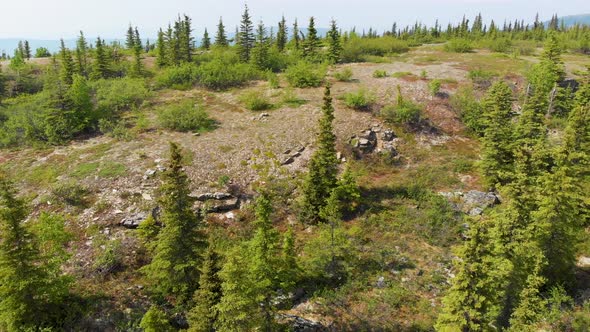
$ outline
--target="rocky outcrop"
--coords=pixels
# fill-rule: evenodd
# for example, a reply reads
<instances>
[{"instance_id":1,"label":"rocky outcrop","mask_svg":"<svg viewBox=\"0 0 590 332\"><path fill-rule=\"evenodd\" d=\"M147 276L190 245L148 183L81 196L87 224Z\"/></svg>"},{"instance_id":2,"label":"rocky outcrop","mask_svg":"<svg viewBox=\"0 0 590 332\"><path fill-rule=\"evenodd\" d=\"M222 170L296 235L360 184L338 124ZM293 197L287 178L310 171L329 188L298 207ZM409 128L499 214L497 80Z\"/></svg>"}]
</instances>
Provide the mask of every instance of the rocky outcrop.
<instances>
[{"instance_id":1,"label":"rocky outcrop","mask_svg":"<svg viewBox=\"0 0 590 332\"><path fill-rule=\"evenodd\" d=\"M472 216L482 215L485 209L491 207L500 203L501 201L499 196L492 192L484 192L472 190L465 193L460 191L452 192L440 192L439 194L447 198L454 209Z\"/></svg>"},{"instance_id":2,"label":"rocky outcrop","mask_svg":"<svg viewBox=\"0 0 590 332\"><path fill-rule=\"evenodd\" d=\"M285 150L283 154L285 155L281 161L281 165L289 165L295 162L296 159L301 156L301 154L305 149L305 147L301 146L294 149L289 149Z\"/></svg>"},{"instance_id":3,"label":"rocky outcrop","mask_svg":"<svg viewBox=\"0 0 590 332\"><path fill-rule=\"evenodd\" d=\"M228 193L217 192L215 193L205 193L193 195L196 201L194 207L197 211L212 212L219 213L231 211L240 208L240 202L239 198L232 195Z\"/></svg>"},{"instance_id":4,"label":"rocky outcrop","mask_svg":"<svg viewBox=\"0 0 590 332\"><path fill-rule=\"evenodd\" d=\"M385 129L379 124L374 124L368 129L363 131L358 135L351 136L349 143L356 152L361 155L374 152L387 154L394 157L398 155L397 149L401 141L391 129Z\"/></svg>"},{"instance_id":5,"label":"rocky outcrop","mask_svg":"<svg viewBox=\"0 0 590 332\"><path fill-rule=\"evenodd\" d=\"M285 314L281 315L284 320L288 322L293 327L293 331L300 332L319 332L328 331L328 329L318 322L307 319L293 315Z\"/></svg>"}]
</instances>

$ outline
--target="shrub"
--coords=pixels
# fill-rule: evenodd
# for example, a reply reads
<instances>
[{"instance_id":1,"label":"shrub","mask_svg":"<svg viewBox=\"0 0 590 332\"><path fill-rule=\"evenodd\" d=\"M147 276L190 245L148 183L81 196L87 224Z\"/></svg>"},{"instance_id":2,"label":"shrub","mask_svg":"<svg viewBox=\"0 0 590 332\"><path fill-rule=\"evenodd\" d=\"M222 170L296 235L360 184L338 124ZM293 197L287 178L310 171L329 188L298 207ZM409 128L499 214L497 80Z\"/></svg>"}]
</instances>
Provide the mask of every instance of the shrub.
<instances>
[{"instance_id":1,"label":"shrub","mask_svg":"<svg viewBox=\"0 0 590 332\"><path fill-rule=\"evenodd\" d=\"M258 111L270 109L272 105L269 100L264 94L263 92L259 91L251 91L244 94L240 97L240 101L244 104L247 109L254 111Z\"/></svg>"},{"instance_id":2,"label":"shrub","mask_svg":"<svg viewBox=\"0 0 590 332\"><path fill-rule=\"evenodd\" d=\"M165 87L182 90L191 88L197 82L198 68L195 64L189 63L185 63L178 66L176 66L164 69L156 78L156 82L157 86L161 87Z\"/></svg>"},{"instance_id":3,"label":"shrub","mask_svg":"<svg viewBox=\"0 0 590 332\"><path fill-rule=\"evenodd\" d=\"M241 86L247 82L256 79L260 76L258 71L249 64L237 63L228 64L219 59L216 59L212 61L201 65L198 69L197 79L199 84L211 90L224 90L233 87Z\"/></svg>"},{"instance_id":4,"label":"shrub","mask_svg":"<svg viewBox=\"0 0 590 332\"><path fill-rule=\"evenodd\" d=\"M351 69L349 68L345 68L340 71L334 73L333 75L335 79L341 82L350 82L352 79L353 73Z\"/></svg>"},{"instance_id":5,"label":"shrub","mask_svg":"<svg viewBox=\"0 0 590 332\"><path fill-rule=\"evenodd\" d=\"M424 80L427 79L428 74L426 70L422 70L420 74L420 78Z\"/></svg>"},{"instance_id":6,"label":"shrub","mask_svg":"<svg viewBox=\"0 0 590 332\"><path fill-rule=\"evenodd\" d=\"M107 162L103 164L102 164L98 173L98 176L105 178L115 178L123 175L127 172L125 165L121 164L122 163L111 162Z\"/></svg>"},{"instance_id":7,"label":"shrub","mask_svg":"<svg viewBox=\"0 0 590 332\"><path fill-rule=\"evenodd\" d=\"M93 86L96 92L96 98L98 109L105 116L122 111L127 110L133 107L138 107L145 99L149 97L150 93L143 79L121 78L117 79L101 80L94 82Z\"/></svg>"},{"instance_id":8,"label":"shrub","mask_svg":"<svg viewBox=\"0 0 590 332\"><path fill-rule=\"evenodd\" d=\"M381 57L390 54L396 54L406 52L409 50L409 46L407 42L390 36L384 36L386 37L374 38L356 38L358 37L351 38L343 45L342 58L343 62L360 62L365 61L367 56L377 56Z\"/></svg>"},{"instance_id":9,"label":"shrub","mask_svg":"<svg viewBox=\"0 0 590 332\"><path fill-rule=\"evenodd\" d=\"M512 47L512 42L508 39L504 38L500 38L498 39L492 40L487 47L489 49L494 52L502 53L506 53L510 51Z\"/></svg>"},{"instance_id":10,"label":"shrub","mask_svg":"<svg viewBox=\"0 0 590 332\"><path fill-rule=\"evenodd\" d=\"M389 76L385 70L375 70L372 75L375 78L384 78Z\"/></svg>"},{"instance_id":11,"label":"shrub","mask_svg":"<svg viewBox=\"0 0 590 332\"><path fill-rule=\"evenodd\" d=\"M280 86L280 81L278 76L276 73L268 71L266 75L267 80L271 89L278 89Z\"/></svg>"},{"instance_id":12,"label":"shrub","mask_svg":"<svg viewBox=\"0 0 590 332\"><path fill-rule=\"evenodd\" d=\"M496 74L492 72L479 69L469 70L467 77L472 80L472 82L481 88L486 88L490 86L492 78L496 76Z\"/></svg>"},{"instance_id":13,"label":"shrub","mask_svg":"<svg viewBox=\"0 0 590 332\"><path fill-rule=\"evenodd\" d=\"M123 249L122 245L121 240L112 240L104 244L104 249L102 248L100 249L100 253L95 259L93 266L94 269L99 275L104 276L114 272L121 267L122 263L122 253Z\"/></svg>"},{"instance_id":14,"label":"shrub","mask_svg":"<svg viewBox=\"0 0 590 332\"><path fill-rule=\"evenodd\" d=\"M482 135L485 128L485 122L483 117L481 105L480 104L475 97L473 90L469 88L461 88L451 97L450 102L452 106L458 114L463 123L472 131L478 135Z\"/></svg>"},{"instance_id":15,"label":"shrub","mask_svg":"<svg viewBox=\"0 0 590 332\"><path fill-rule=\"evenodd\" d=\"M102 133L118 140L129 141L134 137L127 127L126 121L122 120L103 118L99 120L98 125L99 131Z\"/></svg>"},{"instance_id":16,"label":"shrub","mask_svg":"<svg viewBox=\"0 0 590 332\"><path fill-rule=\"evenodd\" d=\"M52 195L59 201L67 204L73 206L82 206L85 202L84 198L88 192L86 188L74 181L69 181L65 182L61 182L55 185L52 189Z\"/></svg>"},{"instance_id":17,"label":"shrub","mask_svg":"<svg viewBox=\"0 0 590 332\"><path fill-rule=\"evenodd\" d=\"M214 121L209 116L202 106L196 105L194 101L190 100L186 100L181 103L170 105L160 109L158 113L158 118L160 125L164 128L171 130L183 132L191 131L195 131L199 132L213 129L214 125Z\"/></svg>"},{"instance_id":18,"label":"shrub","mask_svg":"<svg viewBox=\"0 0 590 332\"><path fill-rule=\"evenodd\" d=\"M364 89L360 89L356 92L352 93L348 93L344 95L344 101L347 106L356 110L369 110L371 105L375 100L374 96L370 94Z\"/></svg>"},{"instance_id":19,"label":"shrub","mask_svg":"<svg viewBox=\"0 0 590 332\"><path fill-rule=\"evenodd\" d=\"M324 78L326 74L326 67L321 65L313 64L303 61L301 61L296 64L288 67L285 73L287 80L291 86L300 88L315 87L320 86L323 82Z\"/></svg>"},{"instance_id":20,"label":"shrub","mask_svg":"<svg viewBox=\"0 0 590 332\"><path fill-rule=\"evenodd\" d=\"M430 92L432 96L436 96L440 91L441 87L442 84L440 80L436 79L432 79L428 84L428 87Z\"/></svg>"},{"instance_id":21,"label":"shrub","mask_svg":"<svg viewBox=\"0 0 590 332\"><path fill-rule=\"evenodd\" d=\"M446 43L444 47L445 51L449 52L460 53L468 53L472 51L473 47L470 41L466 39L451 39Z\"/></svg>"},{"instance_id":22,"label":"shrub","mask_svg":"<svg viewBox=\"0 0 590 332\"><path fill-rule=\"evenodd\" d=\"M297 107L306 103L306 100L300 97L290 88L284 90L283 99L282 97L282 102L292 107Z\"/></svg>"},{"instance_id":23,"label":"shrub","mask_svg":"<svg viewBox=\"0 0 590 332\"><path fill-rule=\"evenodd\" d=\"M407 125L411 125L418 124L421 120L422 116L422 112L421 108L417 105L410 101L405 100L402 95L400 87L398 85L398 94L397 101L396 105L389 105L384 107L381 111L381 115L387 122Z\"/></svg>"}]
</instances>

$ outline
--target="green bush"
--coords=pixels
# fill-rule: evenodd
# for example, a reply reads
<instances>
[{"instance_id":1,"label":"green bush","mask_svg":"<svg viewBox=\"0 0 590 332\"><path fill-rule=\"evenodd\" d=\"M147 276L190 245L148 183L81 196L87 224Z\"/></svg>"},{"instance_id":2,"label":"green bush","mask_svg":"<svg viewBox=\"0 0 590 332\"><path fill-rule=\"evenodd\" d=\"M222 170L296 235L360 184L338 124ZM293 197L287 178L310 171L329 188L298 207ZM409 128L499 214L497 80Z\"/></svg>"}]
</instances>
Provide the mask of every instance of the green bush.
<instances>
[{"instance_id":1,"label":"green bush","mask_svg":"<svg viewBox=\"0 0 590 332\"><path fill-rule=\"evenodd\" d=\"M273 72L267 72L266 77L269 84L269 87L272 89L276 89L280 88L280 80L277 74Z\"/></svg>"},{"instance_id":2,"label":"green bush","mask_svg":"<svg viewBox=\"0 0 590 332\"><path fill-rule=\"evenodd\" d=\"M387 122L399 124L409 125L413 125L417 124L421 121L422 117L422 112L421 108L417 105L410 101L405 100L402 95L400 87L398 85L398 94L397 101L396 105L389 105L384 107L381 111L381 115Z\"/></svg>"},{"instance_id":3,"label":"green bush","mask_svg":"<svg viewBox=\"0 0 590 332\"><path fill-rule=\"evenodd\" d=\"M239 63L235 63L229 64L219 59L216 59L210 62L205 63L198 67L197 81L201 85L212 90L223 90L244 85L248 81L256 79L260 77L260 73L255 68L249 64Z\"/></svg>"},{"instance_id":4,"label":"green bush","mask_svg":"<svg viewBox=\"0 0 590 332\"><path fill-rule=\"evenodd\" d=\"M439 79L433 79L428 83L428 87L430 92L432 96L436 96L440 91L442 83L441 82Z\"/></svg>"},{"instance_id":5,"label":"green bush","mask_svg":"<svg viewBox=\"0 0 590 332\"><path fill-rule=\"evenodd\" d=\"M498 39L493 40L488 44L487 48L494 52L503 53L508 53L512 48L512 43L509 39L505 38L500 38Z\"/></svg>"},{"instance_id":6,"label":"green bush","mask_svg":"<svg viewBox=\"0 0 590 332\"><path fill-rule=\"evenodd\" d=\"M257 111L266 110L271 108L272 104L262 91L251 91L244 94L240 97L240 100L245 106L248 110Z\"/></svg>"},{"instance_id":7,"label":"green bush","mask_svg":"<svg viewBox=\"0 0 590 332\"><path fill-rule=\"evenodd\" d=\"M444 46L445 51L449 52L460 53L468 53L472 51L473 49L472 43L469 40L465 39L450 39Z\"/></svg>"},{"instance_id":8,"label":"green bush","mask_svg":"<svg viewBox=\"0 0 590 332\"><path fill-rule=\"evenodd\" d=\"M123 253L123 248L121 240L111 240L104 244L104 248L99 248L99 254L95 258L93 266L94 270L101 276L105 276L114 272L121 267L122 263Z\"/></svg>"},{"instance_id":9,"label":"green bush","mask_svg":"<svg viewBox=\"0 0 590 332\"><path fill-rule=\"evenodd\" d=\"M143 79L121 78L116 79L102 80L93 82L92 86L95 90L98 109L102 114L102 115L107 117L111 114L137 107L146 99L151 95Z\"/></svg>"},{"instance_id":10,"label":"green bush","mask_svg":"<svg viewBox=\"0 0 590 332\"><path fill-rule=\"evenodd\" d=\"M306 100L300 97L294 92L292 88L286 88L283 93L282 102L292 107L297 107L306 103Z\"/></svg>"},{"instance_id":11,"label":"green bush","mask_svg":"<svg viewBox=\"0 0 590 332\"><path fill-rule=\"evenodd\" d=\"M323 82L326 74L326 66L314 64L303 61L301 61L296 64L288 67L285 73L287 80L291 86L301 88L316 87L320 86Z\"/></svg>"},{"instance_id":12,"label":"green bush","mask_svg":"<svg viewBox=\"0 0 590 332\"><path fill-rule=\"evenodd\" d=\"M360 89L356 92L348 93L343 96L344 101L347 106L356 110L366 111L370 109L371 104L375 102L375 97L369 93L364 89Z\"/></svg>"},{"instance_id":13,"label":"green bush","mask_svg":"<svg viewBox=\"0 0 590 332\"><path fill-rule=\"evenodd\" d=\"M87 189L74 181L70 181L66 182L61 182L55 185L52 189L52 194L54 198L63 203L73 206L82 206L85 202L85 197L88 193Z\"/></svg>"},{"instance_id":14,"label":"green bush","mask_svg":"<svg viewBox=\"0 0 590 332\"><path fill-rule=\"evenodd\" d=\"M450 101L453 108L458 114L465 126L478 135L482 135L485 128L485 123L483 115L483 111L480 104L475 97L473 89L464 87L459 89L455 94L451 96Z\"/></svg>"},{"instance_id":15,"label":"green bush","mask_svg":"<svg viewBox=\"0 0 590 332\"><path fill-rule=\"evenodd\" d=\"M372 75L375 78L384 78L389 76L385 70L375 70Z\"/></svg>"},{"instance_id":16,"label":"green bush","mask_svg":"<svg viewBox=\"0 0 590 332\"><path fill-rule=\"evenodd\" d=\"M156 83L158 87L164 87L182 90L189 89L197 82L198 68L195 64L189 63L185 63L178 66L170 67L163 70L161 72L156 78Z\"/></svg>"},{"instance_id":17,"label":"green bush","mask_svg":"<svg viewBox=\"0 0 590 332\"><path fill-rule=\"evenodd\" d=\"M113 119L103 118L98 121L98 128L101 133L110 137L123 141L127 141L131 140L134 136L128 128L127 126L127 122L123 120L117 119Z\"/></svg>"},{"instance_id":18,"label":"green bush","mask_svg":"<svg viewBox=\"0 0 590 332\"><path fill-rule=\"evenodd\" d=\"M390 36L384 36L386 37L374 38L359 38L357 37L351 38L343 45L342 58L343 62L361 62L365 61L367 56L377 56L382 57L391 54L397 54L409 51L409 46L407 42Z\"/></svg>"},{"instance_id":19,"label":"green bush","mask_svg":"<svg viewBox=\"0 0 590 332\"><path fill-rule=\"evenodd\" d=\"M351 69L349 68L345 68L340 71L334 73L333 75L335 79L341 82L350 82L352 79L353 73Z\"/></svg>"},{"instance_id":20,"label":"green bush","mask_svg":"<svg viewBox=\"0 0 590 332\"><path fill-rule=\"evenodd\" d=\"M167 129L181 132L194 131L200 132L213 129L214 125L214 121L209 116L202 106L196 105L194 101L190 100L185 100L183 102L167 106L159 110L158 115L158 119L161 126Z\"/></svg>"}]
</instances>

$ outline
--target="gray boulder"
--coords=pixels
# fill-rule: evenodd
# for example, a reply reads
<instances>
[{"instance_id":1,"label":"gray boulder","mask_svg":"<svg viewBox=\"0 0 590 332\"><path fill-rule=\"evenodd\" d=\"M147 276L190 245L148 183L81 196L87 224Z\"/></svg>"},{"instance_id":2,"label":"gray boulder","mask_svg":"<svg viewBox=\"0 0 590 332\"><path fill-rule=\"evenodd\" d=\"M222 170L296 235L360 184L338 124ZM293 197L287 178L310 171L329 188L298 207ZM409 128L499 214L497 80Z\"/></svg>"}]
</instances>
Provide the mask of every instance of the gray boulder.
<instances>
[{"instance_id":1,"label":"gray boulder","mask_svg":"<svg viewBox=\"0 0 590 332\"><path fill-rule=\"evenodd\" d=\"M283 314L285 315L281 315L284 319L288 321L291 326L293 327L293 331L298 332L319 332L328 331L328 329L321 324L321 323L293 315Z\"/></svg>"},{"instance_id":2,"label":"gray boulder","mask_svg":"<svg viewBox=\"0 0 590 332\"><path fill-rule=\"evenodd\" d=\"M120 225L126 228L133 229L137 228L141 222L145 220L148 216L149 215L145 212L140 212L136 213L126 217L122 220L121 219Z\"/></svg>"}]
</instances>

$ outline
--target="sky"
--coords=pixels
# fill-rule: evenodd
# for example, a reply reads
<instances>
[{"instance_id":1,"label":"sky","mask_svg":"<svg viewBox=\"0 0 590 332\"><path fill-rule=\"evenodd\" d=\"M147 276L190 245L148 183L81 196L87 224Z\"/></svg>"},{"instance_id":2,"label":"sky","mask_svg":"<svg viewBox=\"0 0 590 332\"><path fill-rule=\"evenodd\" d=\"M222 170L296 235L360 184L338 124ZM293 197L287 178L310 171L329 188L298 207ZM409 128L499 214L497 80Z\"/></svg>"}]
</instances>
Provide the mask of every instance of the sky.
<instances>
[{"instance_id":1,"label":"sky","mask_svg":"<svg viewBox=\"0 0 590 332\"><path fill-rule=\"evenodd\" d=\"M22 0L12 1L4 0L0 10L0 38L45 39L74 38L81 29L88 37L122 38L129 24L138 27L143 37L155 37L158 28L166 25L179 14L187 13L192 19L196 35L201 35L205 27L210 31L215 31L218 20L221 15L228 31L233 31L239 22L245 1L232 0L73 0ZM247 0L250 12L255 22L263 20L267 26L275 26L283 14L291 25L294 18L298 18L301 26L305 27L309 16L315 16L317 27L327 27L333 17L340 27L346 29L357 27L358 31L371 27L380 31L389 30L394 21L403 26L419 21L431 25L438 19L445 27L447 23L460 21L464 13L471 19L481 11L486 22L492 19L501 24L504 20L524 19L530 23L538 11L542 20L547 20L555 13L561 16L590 13L590 0L584 0L395 0Z\"/></svg>"}]
</instances>

